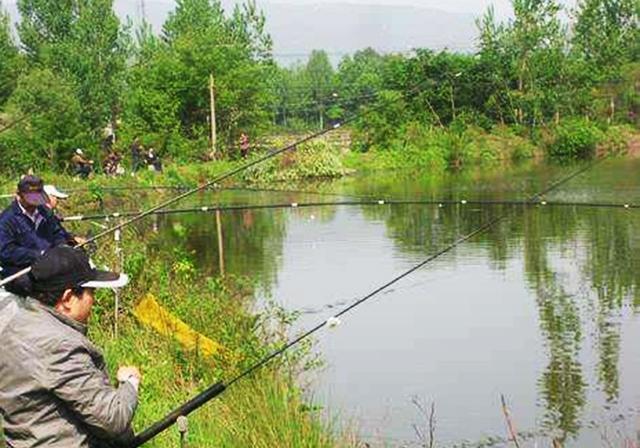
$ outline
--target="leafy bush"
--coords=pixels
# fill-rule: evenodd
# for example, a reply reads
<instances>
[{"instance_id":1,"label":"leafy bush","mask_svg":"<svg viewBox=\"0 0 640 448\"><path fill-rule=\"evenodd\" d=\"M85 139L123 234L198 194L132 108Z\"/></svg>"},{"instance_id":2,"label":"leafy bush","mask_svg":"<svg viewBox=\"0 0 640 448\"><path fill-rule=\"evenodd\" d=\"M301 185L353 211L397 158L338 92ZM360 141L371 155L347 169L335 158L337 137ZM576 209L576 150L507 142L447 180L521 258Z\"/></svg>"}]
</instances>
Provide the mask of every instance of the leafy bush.
<instances>
[{"instance_id":1,"label":"leafy bush","mask_svg":"<svg viewBox=\"0 0 640 448\"><path fill-rule=\"evenodd\" d=\"M244 172L242 176L243 180L252 183L261 183L275 181L289 181L313 178L325 178L340 177L348 172L342 164L338 148L325 141L316 140L304 144L287 153L260 164ZM263 157L265 153L253 153L255 158ZM280 147L285 145L276 144Z\"/></svg>"},{"instance_id":2,"label":"leafy bush","mask_svg":"<svg viewBox=\"0 0 640 448\"><path fill-rule=\"evenodd\" d=\"M586 159L593 157L595 154L597 146L603 137L602 133L594 123L584 119L572 119L562 123L557 127L555 136L550 144L548 148L548 155L552 158L557 160Z\"/></svg>"},{"instance_id":3,"label":"leafy bush","mask_svg":"<svg viewBox=\"0 0 640 448\"><path fill-rule=\"evenodd\" d=\"M453 129L457 129L463 131L470 127L477 127L482 129L487 132L492 130L494 123L484 114L473 109L467 108L458 113L455 119L451 121L450 127Z\"/></svg>"}]
</instances>

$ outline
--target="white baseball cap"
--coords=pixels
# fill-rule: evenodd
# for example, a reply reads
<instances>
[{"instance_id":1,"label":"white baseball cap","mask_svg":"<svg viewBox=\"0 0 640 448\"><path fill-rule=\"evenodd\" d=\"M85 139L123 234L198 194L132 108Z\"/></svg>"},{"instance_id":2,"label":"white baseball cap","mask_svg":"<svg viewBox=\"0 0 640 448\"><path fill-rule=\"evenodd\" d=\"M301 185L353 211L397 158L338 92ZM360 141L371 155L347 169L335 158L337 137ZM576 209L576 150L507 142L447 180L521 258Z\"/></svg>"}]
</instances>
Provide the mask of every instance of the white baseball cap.
<instances>
[{"instance_id":1,"label":"white baseball cap","mask_svg":"<svg viewBox=\"0 0 640 448\"><path fill-rule=\"evenodd\" d=\"M52 196L61 199L65 199L69 197L69 195L60 191L53 185L44 185L43 190L44 188L44 192L49 196Z\"/></svg>"}]
</instances>

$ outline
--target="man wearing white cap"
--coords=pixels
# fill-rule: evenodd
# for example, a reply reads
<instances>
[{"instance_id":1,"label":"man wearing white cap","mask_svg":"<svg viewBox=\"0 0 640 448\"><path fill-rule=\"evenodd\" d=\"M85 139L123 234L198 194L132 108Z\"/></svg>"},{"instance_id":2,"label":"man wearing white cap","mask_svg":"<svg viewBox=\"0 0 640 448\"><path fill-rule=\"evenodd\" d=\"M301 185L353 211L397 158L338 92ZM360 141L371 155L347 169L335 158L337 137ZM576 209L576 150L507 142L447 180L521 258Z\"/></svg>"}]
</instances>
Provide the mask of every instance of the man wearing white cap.
<instances>
[{"instance_id":1,"label":"man wearing white cap","mask_svg":"<svg viewBox=\"0 0 640 448\"><path fill-rule=\"evenodd\" d=\"M54 185L49 184L45 185L43 189L46 195L47 203L46 201L45 206L50 210L52 214L54 219L57 219L60 226L63 227L62 224L63 218L57 210L57 206L60 199L67 199L70 195L57 189ZM77 236L70 233L69 234L71 238L69 242L70 245L83 244L87 241L84 237Z\"/></svg>"},{"instance_id":2,"label":"man wearing white cap","mask_svg":"<svg viewBox=\"0 0 640 448\"><path fill-rule=\"evenodd\" d=\"M60 191L53 185L44 185L44 191L47 196L47 204L46 202L47 207L54 211L56 209L59 199L68 199L69 195Z\"/></svg>"}]
</instances>

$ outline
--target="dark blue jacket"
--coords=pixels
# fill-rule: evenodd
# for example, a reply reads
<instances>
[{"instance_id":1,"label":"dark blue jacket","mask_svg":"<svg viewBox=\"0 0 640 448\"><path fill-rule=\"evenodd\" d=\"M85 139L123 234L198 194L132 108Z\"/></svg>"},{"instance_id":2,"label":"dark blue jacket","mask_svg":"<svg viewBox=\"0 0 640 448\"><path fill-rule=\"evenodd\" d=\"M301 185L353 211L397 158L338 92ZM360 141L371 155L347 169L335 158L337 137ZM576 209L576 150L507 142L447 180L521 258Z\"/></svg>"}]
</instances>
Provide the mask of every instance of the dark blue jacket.
<instances>
[{"instance_id":1,"label":"dark blue jacket","mask_svg":"<svg viewBox=\"0 0 640 448\"><path fill-rule=\"evenodd\" d=\"M69 242L73 238L62 226L60 222L50 210L43 206L38 208L40 214L43 218L37 229L31 219L23 213L16 200L0 214L0 265L2 269L0 276L4 278L26 267L30 266L41 253L55 246Z\"/></svg>"}]
</instances>

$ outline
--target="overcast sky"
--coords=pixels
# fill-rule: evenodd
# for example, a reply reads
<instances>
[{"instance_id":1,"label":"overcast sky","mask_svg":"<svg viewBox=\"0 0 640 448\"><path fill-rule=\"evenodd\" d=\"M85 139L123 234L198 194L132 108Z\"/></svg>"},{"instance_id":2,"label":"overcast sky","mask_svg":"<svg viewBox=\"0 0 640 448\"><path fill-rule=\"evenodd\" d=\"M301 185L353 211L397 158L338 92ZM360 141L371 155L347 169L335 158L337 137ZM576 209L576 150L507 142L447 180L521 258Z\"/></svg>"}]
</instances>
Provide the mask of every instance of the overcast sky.
<instances>
[{"instance_id":1,"label":"overcast sky","mask_svg":"<svg viewBox=\"0 0 640 448\"><path fill-rule=\"evenodd\" d=\"M458 12L480 14L484 12L489 5L493 4L495 8L501 15L508 14L511 9L509 0L345 0L346 3L382 4L409 5L430 8L434 8L452 12ZM340 0L271 0L272 1L282 3L340 3Z\"/></svg>"},{"instance_id":2,"label":"overcast sky","mask_svg":"<svg viewBox=\"0 0 640 448\"><path fill-rule=\"evenodd\" d=\"M263 2L304 4L327 3L377 4L408 5L429 8L435 8L450 12L469 13L476 15L481 15L491 5L493 5L499 17L507 17L511 15L511 11L510 0L259 0L258 3ZM577 0L560 0L560 3L567 5L574 5ZM157 1L164 3L174 3L174 0L147 0L148 2ZM223 3L233 2L237 0L227 0ZM118 0L121 1L134 1L132 0Z\"/></svg>"}]
</instances>

